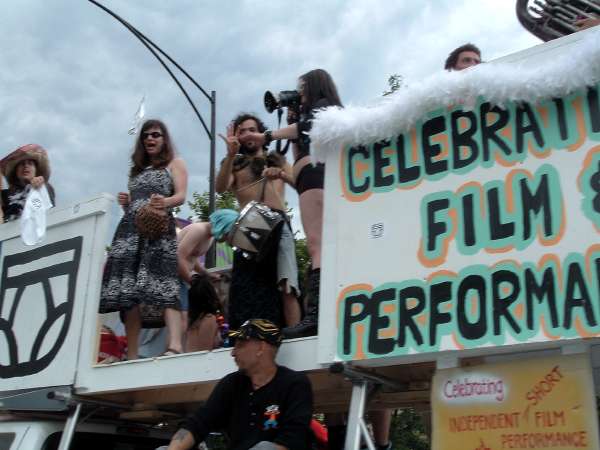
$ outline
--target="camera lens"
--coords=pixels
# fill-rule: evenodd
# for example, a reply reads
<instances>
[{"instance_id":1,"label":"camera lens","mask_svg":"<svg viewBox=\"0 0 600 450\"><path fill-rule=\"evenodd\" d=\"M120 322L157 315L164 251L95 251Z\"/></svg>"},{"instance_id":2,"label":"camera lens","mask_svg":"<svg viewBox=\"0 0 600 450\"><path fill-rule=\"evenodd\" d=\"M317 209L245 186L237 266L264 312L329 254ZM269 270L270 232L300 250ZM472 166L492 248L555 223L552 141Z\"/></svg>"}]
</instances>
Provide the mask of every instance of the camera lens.
<instances>
[{"instance_id":1,"label":"camera lens","mask_svg":"<svg viewBox=\"0 0 600 450\"><path fill-rule=\"evenodd\" d=\"M278 101L275 97L270 91L266 91L264 95L264 106L268 113L272 113L273 111L279 107Z\"/></svg>"}]
</instances>

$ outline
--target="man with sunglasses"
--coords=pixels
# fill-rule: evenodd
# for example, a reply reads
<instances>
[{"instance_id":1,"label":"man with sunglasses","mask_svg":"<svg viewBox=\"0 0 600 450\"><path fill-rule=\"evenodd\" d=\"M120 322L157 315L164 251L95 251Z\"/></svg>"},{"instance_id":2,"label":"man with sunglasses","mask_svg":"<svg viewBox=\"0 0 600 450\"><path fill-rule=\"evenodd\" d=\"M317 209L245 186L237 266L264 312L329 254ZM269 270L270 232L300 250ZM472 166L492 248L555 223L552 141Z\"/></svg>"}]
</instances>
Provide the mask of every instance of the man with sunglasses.
<instances>
[{"instance_id":1,"label":"man with sunglasses","mask_svg":"<svg viewBox=\"0 0 600 450\"><path fill-rule=\"evenodd\" d=\"M232 353L239 370L224 377L216 386L204 406L190 416L172 438L168 450L187 450L205 439L211 431L225 430L229 438L229 450L304 450L309 448L311 435L310 426L312 415L312 391L310 382L305 374L276 364L275 358L282 339L280 329L271 322L263 319L251 319L242 324L239 330L229 333L235 344Z\"/></svg>"},{"instance_id":2,"label":"man with sunglasses","mask_svg":"<svg viewBox=\"0 0 600 450\"><path fill-rule=\"evenodd\" d=\"M453 50L446 59L444 68L449 71L458 71L463 70L481 63L481 53L477 46L470 43L467 43Z\"/></svg>"}]
</instances>

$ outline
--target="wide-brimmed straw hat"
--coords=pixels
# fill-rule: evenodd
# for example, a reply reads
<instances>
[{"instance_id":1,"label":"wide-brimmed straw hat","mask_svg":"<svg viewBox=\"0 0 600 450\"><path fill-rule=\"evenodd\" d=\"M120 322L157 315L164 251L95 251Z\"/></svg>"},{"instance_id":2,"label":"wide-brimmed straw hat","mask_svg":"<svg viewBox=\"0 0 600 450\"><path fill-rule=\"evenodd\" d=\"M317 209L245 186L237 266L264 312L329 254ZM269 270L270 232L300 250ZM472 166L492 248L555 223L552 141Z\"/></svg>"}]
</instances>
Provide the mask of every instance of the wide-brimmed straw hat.
<instances>
[{"instance_id":1,"label":"wide-brimmed straw hat","mask_svg":"<svg viewBox=\"0 0 600 450\"><path fill-rule=\"evenodd\" d=\"M15 169L19 163L25 160L32 160L36 162L37 169L36 172L36 176L43 176L46 181L48 181L50 174L50 168L46 150L38 144L28 144L18 148L5 157L0 162L0 170L9 182L15 182Z\"/></svg>"}]
</instances>

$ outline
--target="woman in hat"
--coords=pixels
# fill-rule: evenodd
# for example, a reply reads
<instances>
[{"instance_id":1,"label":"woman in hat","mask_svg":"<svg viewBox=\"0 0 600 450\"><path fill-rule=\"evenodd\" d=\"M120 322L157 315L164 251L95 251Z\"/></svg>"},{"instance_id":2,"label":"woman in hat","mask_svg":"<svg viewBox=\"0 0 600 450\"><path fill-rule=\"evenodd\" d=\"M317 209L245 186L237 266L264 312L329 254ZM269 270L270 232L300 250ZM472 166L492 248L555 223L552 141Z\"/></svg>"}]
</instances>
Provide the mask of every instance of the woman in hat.
<instances>
[{"instance_id":1,"label":"woman in hat","mask_svg":"<svg viewBox=\"0 0 600 450\"><path fill-rule=\"evenodd\" d=\"M8 188L1 190L2 213L4 221L12 221L20 218L26 201L27 195L32 188L38 189L45 185L47 188L50 199L53 205L55 200L55 195L54 190L48 182L50 174L50 169L46 150L39 145L35 144L29 144L18 148L0 161L0 168L8 183Z\"/></svg>"},{"instance_id":2,"label":"woman in hat","mask_svg":"<svg viewBox=\"0 0 600 450\"><path fill-rule=\"evenodd\" d=\"M177 244L174 218L171 213L171 209L184 203L187 189L187 172L184 160L175 157L175 151L165 124L158 120L149 120L144 123L134 148L128 186L129 192L118 193L118 201L125 213L117 227L108 256L103 277L100 304L100 313L120 311L124 317L128 345L127 356L129 360L138 358L138 341L143 319L145 326L162 326L163 317L168 329L168 351L164 354L176 354L182 351L182 322L180 310L180 289L177 268ZM150 209L163 214L163 218L167 223L157 235L145 233L139 221L139 213Z\"/></svg>"}]
</instances>

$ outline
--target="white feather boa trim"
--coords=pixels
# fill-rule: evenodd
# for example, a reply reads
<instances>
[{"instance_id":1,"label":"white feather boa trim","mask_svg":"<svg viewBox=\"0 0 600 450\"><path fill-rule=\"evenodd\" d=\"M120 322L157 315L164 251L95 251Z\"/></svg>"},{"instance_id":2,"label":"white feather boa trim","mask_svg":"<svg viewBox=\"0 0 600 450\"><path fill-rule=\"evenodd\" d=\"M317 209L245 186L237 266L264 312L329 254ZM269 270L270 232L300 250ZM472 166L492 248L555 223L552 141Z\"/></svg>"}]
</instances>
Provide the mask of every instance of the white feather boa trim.
<instances>
[{"instance_id":1,"label":"white feather boa trim","mask_svg":"<svg viewBox=\"0 0 600 450\"><path fill-rule=\"evenodd\" d=\"M316 113L311 132L311 152L318 161L325 161L327 152L339 150L342 145L369 144L410 130L425 114L438 108L461 104L474 105L478 97L500 106L510 101L534 103L551 98L566 96L583 87L592 85L600 81L600 25L597 30L589 30L585 36L555 58L547 60L540 67L530 63L526 66L523 61L482 64L471 70L456 72L440 72L402 88L391 95L376 100L373 104L365 106L351 106L344 108L330 107Z\"/></svg>"}]
</instances>

